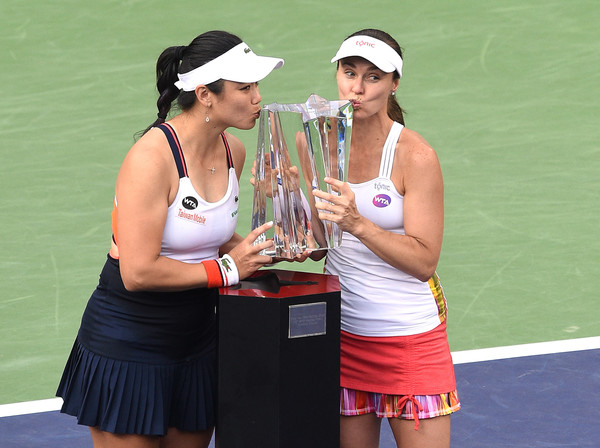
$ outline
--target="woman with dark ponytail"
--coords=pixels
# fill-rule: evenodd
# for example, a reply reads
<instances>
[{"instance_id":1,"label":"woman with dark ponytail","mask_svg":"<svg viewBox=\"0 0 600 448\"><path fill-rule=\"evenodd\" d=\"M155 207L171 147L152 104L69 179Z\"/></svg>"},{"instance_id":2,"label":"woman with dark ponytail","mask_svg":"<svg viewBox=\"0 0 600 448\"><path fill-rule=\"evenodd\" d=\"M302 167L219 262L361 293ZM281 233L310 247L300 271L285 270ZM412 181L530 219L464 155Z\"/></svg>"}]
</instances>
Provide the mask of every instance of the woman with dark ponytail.
<instances>
[{"instance_id":1,"label":"woman with dark ponytail","mask_svg":"<svg viewBox=\"0 0 600 448\"><path fill-rule=\"evenodd\" d=\"M396 99L403 63L401 47L389 34L377 29L365 29L353 34L343 41L332 61L337 63L336 79L340 98L350 100L354 107L348 178L348 183L325 179L340 196L316 190L312 193L325 201L317 202L319 218L337 223L344 232L341 247L327 252L326 273L339 276L342 291L341 322L340 408L341 416L341 448L378 448L381 418L387 418L399 448L448 448L450 444L450 415L460 408L446 330L447 311L446 300L436 270L442 245L443 225L443 179L436 151L416 132L404 127L404 114Z\"/></svg>"},{"instance_id":2,"label":"woman with dark ponytail","mask_svg":"<svg viewBox=\"0 0 600 448\"><path fill-rule=\"evenodd\" d=\"M211 31L198 36L187 46L173 46L163 51L157 62L158 116L128 152L118 174L112 218L111 247L97 287L89 299L76 340L56 394L64 399L62 412L76 416L80 424L89 426L95 448L164 447L200 448L209 446L215 423L216 342L215 309L219 286L233 285L273 260L259 253L273 243L268 241L253 245L258 236L270 227L270 223L256 229L245 238L235 233L239 202L239 179L245 160L245 150L240 140L227 132L226 128L252 129L261 110L258 82L284 63L282 59L258 56L239 37L223 31Z\"/></svg>"}]
</instances>

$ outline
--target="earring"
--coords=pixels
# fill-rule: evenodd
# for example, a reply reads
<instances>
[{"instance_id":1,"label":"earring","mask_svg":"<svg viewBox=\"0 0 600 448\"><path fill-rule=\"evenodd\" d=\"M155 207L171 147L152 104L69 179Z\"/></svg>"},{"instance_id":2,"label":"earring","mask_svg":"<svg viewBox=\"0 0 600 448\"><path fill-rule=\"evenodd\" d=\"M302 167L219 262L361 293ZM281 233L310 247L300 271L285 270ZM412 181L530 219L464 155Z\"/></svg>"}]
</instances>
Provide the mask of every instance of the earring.
<instances>
[{"instance_id":1,"label":"earring","mask_svg":"<svg viewBox=\"0 0 600 448\"><path fill-rule=\"evenodd\" d=\"M207 124L210 120L208 113L209 113L209 109L207 106L206 113L205 121Z\"/></svg>"},{"instance_id":2,"label":"earring","mask_svg":"<svg viewBox=\"0 0 600 448\"><path fill-rule=\"evenodd\" d=\"M392 90L391 96L395 96L395 93L397 92L393 91Z\"/></svg>"}]
</instances>

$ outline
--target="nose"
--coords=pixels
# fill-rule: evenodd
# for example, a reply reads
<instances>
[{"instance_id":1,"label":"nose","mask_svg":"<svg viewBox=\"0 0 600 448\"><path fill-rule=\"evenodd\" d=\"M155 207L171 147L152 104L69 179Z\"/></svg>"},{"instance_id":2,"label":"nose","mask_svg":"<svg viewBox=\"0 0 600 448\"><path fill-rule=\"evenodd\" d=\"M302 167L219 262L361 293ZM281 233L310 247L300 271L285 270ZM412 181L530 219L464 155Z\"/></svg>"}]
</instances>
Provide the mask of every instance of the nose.
<instances>
[{"instance_id":1,"label":"nose","mask_svg":"<svg viewBox=\"0 0 600 448\"><path fill-rule=\"evenodd\" d=\"M352 84L352 85L351 89L353 93L358 94L359 94L363 93L364 87L363 79L360 77L356 77L356 78Z\"/></svg>"},{"instance_id":2,"label":"nose","mask_svg":"<svg viewBox=\"0 0 600 448\"><path fill-rule=\"evenodd\" d=\"M256 104L260 103L262 99L259 89L258 84L254 84L253 93L253 100L255 104Z\"/></svg>"}]
</instances>

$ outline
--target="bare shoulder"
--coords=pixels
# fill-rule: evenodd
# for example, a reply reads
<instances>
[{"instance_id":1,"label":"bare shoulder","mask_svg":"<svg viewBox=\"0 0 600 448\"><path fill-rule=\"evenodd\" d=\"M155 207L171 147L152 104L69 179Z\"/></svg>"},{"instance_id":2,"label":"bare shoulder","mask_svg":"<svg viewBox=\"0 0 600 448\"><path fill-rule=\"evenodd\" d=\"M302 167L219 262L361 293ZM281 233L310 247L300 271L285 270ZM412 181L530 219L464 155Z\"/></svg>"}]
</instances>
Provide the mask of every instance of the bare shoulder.
<instances>
[{"instance_id":1,"label":"bare shoulder","mask_svg":"<svg viewBox=\"0 0 600 448\"><path fill-rule=\"evenodd\" d=\"M153 128L141 137L131 148L128 155L143 163L156 163L163 164L165 163L172 164L173 156L168 142L163 132L157 128Z\"/></svg>"},{"instance_id":2,"label":"bare shoulder","mask_svg":"<svg viewBox=\"0 0 600 448\"><path fill-rule=\"evenodd\" d=\"M428 185L442 188L443 182L441 168L436 152L426 140L418 133L405 127L397 144L395 166L392 176L400 194L405 194L407 190L414 189L415 185L423 186Z\"/></svg>"},{"instance_id":3,"label":"bare shoulder","mask_svg":"<svg viewBox=\"0 0 600 448\"><path fill-rule=\"evenodd\" d=\"M425 167L439 164L437 154L430 144L417 132L408 128L404 128L398 142L397 153L403 166L420 166Z\"/></svg>"},{"instance_id":4,"label":"bare shoulder","mask_svg":"<svg viewBox=\"0 0 600 448\"><path fill-rule=\"evenodd\" d=\"M176 170L172 155L167 141L163 133L157 129L151 129L137 141L133 145L128 152L121 167L119 177L125 176L129 180L135 179L136 182L145 182L147 181L156 185L164 181L167 186L171 177L170 177Z\"/></svg>"},{"instance_id":5,"label":"bare shoulder","mask_svg":"<svg viewBox=\"0 0 600 448\"><path fill-rule=\"evenodd\" d=\"M225 136L232 152L242 151L245 152L244 146L242 142L239 138L227 131L224 132Z\"/></svg>"}]
</instances>

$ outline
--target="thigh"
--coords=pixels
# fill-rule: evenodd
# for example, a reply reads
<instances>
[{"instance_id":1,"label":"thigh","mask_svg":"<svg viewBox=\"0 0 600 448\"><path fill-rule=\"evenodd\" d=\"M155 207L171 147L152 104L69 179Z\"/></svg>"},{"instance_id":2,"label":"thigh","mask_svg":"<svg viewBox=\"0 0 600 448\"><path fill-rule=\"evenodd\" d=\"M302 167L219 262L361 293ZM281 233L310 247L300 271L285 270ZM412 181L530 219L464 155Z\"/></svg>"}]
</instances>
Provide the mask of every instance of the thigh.
<instances>
[{"instance_id":1,"label":"thigh","mask_svg":"<svg viewBox=\"0 0 600 448\"><path fill-rule=\"evenodd\" d=\"M115 434L103 431L97 428L91 427L90 431L92 438L94 448L159 448L160 437L156 436L149 436L130 434Z\"/></svg>"},{"instance_id":2,"label":"thigh","mask_svg":"<svg viewBox=\"0 0 600 448\"><path fill-rule=\"evenodd\" d=\"M206 448L209 446L213 433L213 428L205 431L191 432L181 431L175 428L169 428L167 435L161 438L159 448Z\"/></svg>"},{"instance_id":3,"label":"thigh","mask_svg":"<svg viewBox=\"0 0 600 448\"><path fill-rule=\"evenodd\" d=\"M443 416L419 420L419 428L415 431L415 421L406 419L392 418L388 419L398 448L450 448L450 415Z\"/></svg>"},{"instance_id":4,"label":"thigh","mask_svg":"<svg viewBox=\"0 0 600 448\"><path fill-rule=\"evenodd\" d=\"M375 413L353 416L340 416L340 448L379 448L381 418L377 417Z\"/></svg>"}]
</instances>

